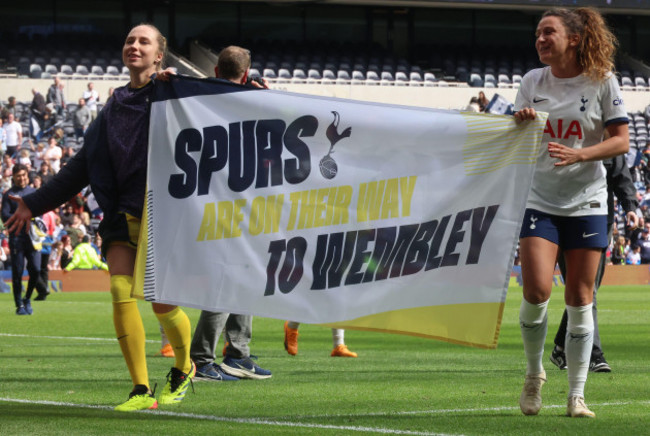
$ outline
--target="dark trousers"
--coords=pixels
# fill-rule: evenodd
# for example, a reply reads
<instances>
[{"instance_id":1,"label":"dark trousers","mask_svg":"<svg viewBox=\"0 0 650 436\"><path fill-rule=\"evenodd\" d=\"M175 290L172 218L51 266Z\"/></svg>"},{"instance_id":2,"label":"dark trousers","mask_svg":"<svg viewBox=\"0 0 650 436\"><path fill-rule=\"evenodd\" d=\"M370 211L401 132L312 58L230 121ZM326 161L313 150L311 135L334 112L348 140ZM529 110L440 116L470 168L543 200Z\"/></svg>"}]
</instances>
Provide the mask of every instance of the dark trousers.
<instances>
[{"instance_id":1,"label":"dark trousers","mask_svg":"<svg viewBox=\"0 0 650 436\"><path fill-rule=\"evenodd\" d=\"M22 276L25 265L25 259L27 262L27 269L29 276L27 290L25 298L30 299L35 287L40 295L47 293L47 288L43 283L40 276L41 258L41 253L34 249L30 240L21 238L13 238L10 241L12 278L13 292L16 308L22 306Z\"/></svg>"},{"instance_id":2,"label":"dark trousers","mask_svg":"<svg viewBox=\"0 0 650 436\"><path fill-rule=\"evenodd\" d=\"M229 343L226 351L228 356L238 359L249 357L250 353L249 345L252 335L252 315L242 315L219 312L211 312L202 310L191 344L190 356L198 367L213 363L216 358L216 348L219 337L225 328L224 341Z\"/></svg>"}]
</instances>

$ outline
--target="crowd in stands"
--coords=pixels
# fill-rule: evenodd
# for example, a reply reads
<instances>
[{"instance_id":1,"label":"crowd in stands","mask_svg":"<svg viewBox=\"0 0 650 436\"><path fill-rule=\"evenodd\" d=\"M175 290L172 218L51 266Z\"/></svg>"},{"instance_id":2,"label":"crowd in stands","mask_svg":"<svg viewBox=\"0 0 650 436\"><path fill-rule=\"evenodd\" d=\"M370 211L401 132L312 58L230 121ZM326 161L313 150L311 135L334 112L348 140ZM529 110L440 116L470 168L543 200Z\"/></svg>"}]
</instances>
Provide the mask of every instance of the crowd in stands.
<instances>
[{"instance_id":1,"label":"crowd in stands","mask_svg":"<svg viewBox=\"0 0 650 436\"><path fill-rule=\"evenodd\" d=\"M56 77L45 96L37 89L32 90L34 97L31 104L19 104L14 97L9 97L0 112L0 151L2 155L0 166L0 191L4 194L12 185L12 170L15 164L24 164L28 169L29 185L37 189L50 180L73 156L83 142L83 133L97 114L100 97L89 82L87 90L80 96L77 104L68 103L63 98L63 83ZM87 187L55 211L45 214L42 218L46 235L43 245L41 270L45 273L50 270L64 269L68 266L77 267L73 260L74 249L85 242L91 246L100 257L101 239L97 233L97 227L102 218L101 210L97 206L92 193ZM3 225L0 237L0 268L9 270L11 263L7 233ZM97 268L103 268L102 264L97 264ZM74 145L69 144L72 137Z\"/></svg>"}]
</instances>

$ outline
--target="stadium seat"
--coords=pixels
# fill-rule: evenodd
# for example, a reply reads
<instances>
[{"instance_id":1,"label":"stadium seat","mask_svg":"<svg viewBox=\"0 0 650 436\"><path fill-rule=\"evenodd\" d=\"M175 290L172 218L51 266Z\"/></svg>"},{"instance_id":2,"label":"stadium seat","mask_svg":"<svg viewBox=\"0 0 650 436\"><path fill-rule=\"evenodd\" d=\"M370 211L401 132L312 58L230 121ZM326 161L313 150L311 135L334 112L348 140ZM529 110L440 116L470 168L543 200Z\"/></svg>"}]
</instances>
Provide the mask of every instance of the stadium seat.
<instances>
[{"instance_id":1,"label":"stadium seat","mask_svg":"<svg viewBox=\"0 0 650 436\"><path fill-rule=\"evenodd\" d=\"M29 69L29 76L36 79L41 78L41 76L43 72L41 65L37 64L30 64Z\"/></svg>"},{"instance_id":2,"label":"stadium seat","mask_svg":"<svg viewBox=\"0 0 650 436\"><path fill-rule=\"evenodd\" d=\"M386 86L390 86L394 85L394 78L391 72L387 71L382 71L381 76L381 85Z\"/></svg>"},{"instance_id":3,"label":"stadium seat","mask_svg":"<svg viewBox=\"0 0 650 436\"><path fill-rule=\"evenodd\" d=\"M408 85L409 81L409 80L405 72L401 71L397 71L395 74L395 85L398 86L404 86Z\"/></svg>"},{"instance_id":4,"label":"stadium seat","mask_svg":"<svg viewBox=\"0 0 650 436\"><path fill-rule=\"evenodd\" d=\"M634 88L634 84L632 80L629 76L621 76L621 87L625 90L631 90Z\"/></svg>"},{"instance_id":5,"label":"stadium seat","mask_svg":"<svg viewBox=\"0 0 650 436\"><path fill-rule=\"evenodd\" d=\"M46 64L45 68L45 72L54 75L58 74L58 67L54 64Z\"/></svg>"},{"instance_id":6,"label":"stadium seat","mask_svg":"<svg viewBox=\"0 0 650 436\"><path fill-rule=\"evenodd\" d=\"M73 80L75 78L80 78L79 76L83 76L82 78L89 75L89 73L88 68L84 65L80 64L76 66L75 72L73 76Z\"/></svg>"},{"instance_id":7,"label":"stadium seat","mask_svg":"<svg viewBox=\"0 0 650 436\"><path fill-rule=\"evenodd\" d=\"M307 78L307 77L304 70L300 68L296 68L293 70L291 82L294 83L305 83Z\"/></svg>"},{"instance_id":8,"label":"stadium seat","mask_svg":"<svg viewBox=\"0 0 650 436\"><path fill-rule=\"evenodd\" d=\"M273 80L278 78L277 77L276 71L270 68L265 68L263 71L263 77Z\"/></svg>"},{"instance_id":9,"label":"stadium seat","mask_svg":"<svg viewBox=\"0 0 650 436\"><path fill-rule=\"evenodd\" d=\"M424 86L436 86L438 85L438 81L433 73L429 72L425 72L424 75Z\"/></svg>"},{"instance_id":10,"label":"stadium seat","mask_svg":"<svg viewBox=\"0 0 650 436\"><path fill-rule=\"evenodd\" d=\"M326 84L331 84L335 83L336 79L336 75L334 73L331 69L324 69L322 74L322 78L321 83Z\"/></svg>"},{"instance_id":11,"label":"stadium seat","mask_svg":"<svg viewBox=\"0 0 650 436\"><path fill-rule=\"evenodd\" d=\"M484 78L484 86L487 87L496 87L497 81L493 73L485 73Z\"/></svg>"},{"instance_id":12,"label":"stadium seat","mask_svg":"<svg viewBox=\"0 0 650 436\"><path fill-rule=\"evenodd\" d=\"M484 86L484 82L479 73L471 73L470 75L470 79L469 83L471 87L482 87Z\"/></svg>"},{"instance_id":13,"label":"stadium seat","mask_svg":"<svg viewBox=\"0 0 650 436\"><path fill-rule=\"evenodd\" d=\"M356 85L364 85L365 83L365 77L363 72L359 70L356 69L352 71L351 80L351 84Z\"/></svg>"},{"instance_id":14,"label":"stadium seat","mask_svg":"<svg viewBox=\"0 0 650 436\"><path fill-rule=\"evenodd\" d=\"M349 84L351 80L350 74L349 74L347 70L339 70L337 73L337 78L336 80L337 84Z\"/></svg>"},{"instance_id":15,"label":"stadium seat","mask_svg":"<svg viewBox=\"0 0 650 436\"><path fill-rule=\"evenodd\" d=\"M508 75L504 74L498 74L497 79L499 84L500 83L508 84L508 85L512 83Z\"/></svg>"},{"instance_id":16,"label":"stadium seat","mask_svg":"<svg viewBox=\"0 0 650 436\"><path fill-rule=\"evenodd\" d=\"M320 82L321 78L321 75L318 69L309 68L307 74L307 83L315 83Z\"/></svg>"},{"instance_id":17,"label":"stadium seat","mask_svg":"<svg viewBox=\"0 0 650 436\"><path fill-rule=\"evenodd\" d=\"M292 76L290 71L286 68L281 68L278 70L278 74L277 83L289 83L291 80Z\"/></svg>"},{"instance_id":18,"label":"stadium seat","mask_svg":"<svg viewBox=\"0 0 650 436\"><path fill-rule=\"evenodd\" d=\"M645 78L640 76L636 76L634 80L635 87L639 90L640 90L644 89L648 87L648 83L646 82Z\"/></svg>"},{"instance_id":19,"label":"stadium seat","mask_svg":"<svg viewBox=\"0 0 650 436\"><path fill-rule=\"evenodd\" d=\"M74 71L70 65L66 64L62 64L60 70L61 74L67 75L71 75L70 76L74 73Z\"/></svg>"},{"instance_id":20,"label":"stadium seat","mask_svg":"<svg viewBox=\"0 0 650 436\"><path fill-rule=\"evenodd\" d=\"M411 71L410 75L409 76L409 82L410 86L422 86L423 84L423 79L420 72L416 71Z\"/></svg>"},{"instance_id":21,"label":"stadium seat","mask_svg":"<svg viewBox=\"0 0 650 436\"><path fill-rule=\"evenodd\" d=\"M92 64L90 73L93 75L100 76L104 76L104 71L102 67L97 65L93 65Z\"/></svg>"},{"instance_id":22,"label":"stadium seat","mask_svg":"<svg viewBox=\"0 0 650 436\"><path fill-rule=\"evenodd\" d=\"M380 85L380 78L376 71L372 70L371 70L367 72L366 77L365 84L368 85L374 86L376 85Z\"/></svg>"},{"instance_id":23,"label":"stadium seat","mask_svg":"<svg viewBox=\"0 0 650 436\"><path fill-rule=\"evenodd\" d=\"M106 74L110 76L118 76L120 73L119 69L116 66L112 65L108 65L106 68Z\"/></svg>"}]
</instances>

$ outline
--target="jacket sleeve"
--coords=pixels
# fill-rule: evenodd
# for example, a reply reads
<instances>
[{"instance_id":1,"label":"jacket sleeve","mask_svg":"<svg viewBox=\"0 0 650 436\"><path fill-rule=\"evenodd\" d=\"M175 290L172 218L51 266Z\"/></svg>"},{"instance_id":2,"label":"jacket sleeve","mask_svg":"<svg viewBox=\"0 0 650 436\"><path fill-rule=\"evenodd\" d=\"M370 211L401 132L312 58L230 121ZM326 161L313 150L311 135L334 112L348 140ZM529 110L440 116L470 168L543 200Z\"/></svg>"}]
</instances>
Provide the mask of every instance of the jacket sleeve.
<instances>
[{"instance_id":1,"label":"jacket sleeve","mask_svg":"<svg viewBox=\"0 0 650 436\"><path fill-rule=\"evenodd\" d=\"M11 217L12 213L10 207L10 201L8 198L8 191L3 194L2 199L1 217L3 221L3 222L8 220Z\"/></svg>"},{"instance_id":2,"label":"jacket sleeve","mask_svg":"<svg viewBox=\"0 0 650 436\"><path fill-rule=\"evenodd\" d=\"M78 267L78 266L81 262L82 258L81 250L75 249L74 251L73 249L73 254L72 259L65 268L65 271L70 271Z\"/></svg>"},{"instance_id":3,"label":"jacket sleeve","mask_svg":"<svg viewBox=\"0 0 650 436\"><path fill-rule=\"evenodd\" d=\"M609 182L610 183L614 193L625 212L635 211L638 207L637 191L630 173L623 156L617 156L614 160Z\"/></svg>"}]
</instances>

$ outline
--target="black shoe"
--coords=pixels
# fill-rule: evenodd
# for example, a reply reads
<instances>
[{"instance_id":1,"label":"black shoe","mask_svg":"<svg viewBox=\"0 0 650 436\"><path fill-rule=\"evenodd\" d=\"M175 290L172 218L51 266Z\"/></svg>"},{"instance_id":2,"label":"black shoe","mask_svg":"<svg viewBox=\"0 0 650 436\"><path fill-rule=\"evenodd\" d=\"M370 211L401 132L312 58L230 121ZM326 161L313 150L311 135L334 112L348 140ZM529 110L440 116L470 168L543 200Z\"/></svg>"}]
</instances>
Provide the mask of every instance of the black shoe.
<instances>
[{"instance_id":1,"label":"black shoe","mask_svg":"<svg viewBox=\"0 0 650 436\"><path fill-rule=\"evenodd\" d=\"M46 300L47 296L51 293L48 291L47 293L43 293L38 295L38 296L34 298L34 301L42 301Z\"/></svg>"},{"instance_id":2,"label":"black shoe","mask_svg":"<svg viewBox=\"0 0 650 436\"><path fill-rule=\"evenodd\" d=\"M607 373L611 372L611 368L605 359L603 355L592 358L589 365L589 372L602 372Z\"/></svg>"},{"instance_id":3,"label":"black shoe","mask_svg":"<svg viewBox=\"0 0 650 436\"><path fill-rule=\"evenodd\" d=\"M555 365L561 370L565 370L567 367L565 354L563 350L561 352L558 348L558 346L555 346L550 356L550 361Z\"/></svg>"}]
</instances>

